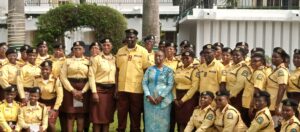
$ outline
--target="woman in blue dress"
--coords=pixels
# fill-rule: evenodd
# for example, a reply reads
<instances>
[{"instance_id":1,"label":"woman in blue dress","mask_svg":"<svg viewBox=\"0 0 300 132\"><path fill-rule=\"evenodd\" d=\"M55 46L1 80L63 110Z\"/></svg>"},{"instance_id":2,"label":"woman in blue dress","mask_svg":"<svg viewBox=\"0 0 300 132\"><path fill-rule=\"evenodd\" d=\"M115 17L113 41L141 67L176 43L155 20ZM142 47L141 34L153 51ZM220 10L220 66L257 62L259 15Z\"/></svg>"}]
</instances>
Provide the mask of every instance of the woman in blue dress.
<instances>
[{"instance_id":1,"label":"woman in blue dress","mask_svg":"<svg viewBox=\"0 0 300 132\"><path fill-rule=\"evenodd\" d=\"M143 79L144 100L144 104L145 132L168 132L170 128L170 119L171 103L173 99L172 92L171 93L173 86L174 81L173 76L173 70L164 65L163 64L165 57L164 53L162 51L159 51L155 52L155 65L150 67L147 69Z\"/></svg>"}]
</instances>

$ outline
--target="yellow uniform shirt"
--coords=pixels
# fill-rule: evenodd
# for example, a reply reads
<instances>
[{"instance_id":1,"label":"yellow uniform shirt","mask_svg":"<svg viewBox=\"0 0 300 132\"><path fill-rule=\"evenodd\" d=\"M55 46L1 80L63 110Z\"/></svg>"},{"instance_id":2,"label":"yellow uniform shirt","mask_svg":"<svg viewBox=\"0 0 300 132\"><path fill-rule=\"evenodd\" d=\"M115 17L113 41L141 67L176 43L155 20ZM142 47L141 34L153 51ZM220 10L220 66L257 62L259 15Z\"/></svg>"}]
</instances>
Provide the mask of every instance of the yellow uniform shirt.
<instances>
[{"instance_id":1,"label":"yellow uniform shirt","mask_svg":"<svg viewBox=\"0 0 300 132\"><path fill-rule=\"evenodd\" d=\"M222 109L224 110L217 109L216 112L216 119L214 123L215 128L220 132L244 132L247 128L242 119L240 114L238 110L237 110L232 106L228 104Z\"/></svg>"},{"instance_id":2,"label":"yellow uniform shirt","mask_svg":"<svg viewBox=\"0 0 300 132\"><path fill-rule=\"evenodd\" d=\"M20 108L20 112L18 116L18 126L19 124L20 128L24 128L26 129L30 127L30 125L37 125L42 126L43 131L45 131L47 129L48 125L48 112L47 107L43 104L36 102L38 103L34 106L30 106L29 102L27 105Z\"/></svg>"},{"instance_id":3,"label":"yellow uniform shirt","mask_svg":"<svg viewBox=\"0 0 300 132\"><path fill-rule=\"evenodd\" d=\"M223 63L224 69L225 71L229 71L233 64L231 61L229 64L225 65Z\"/></svg>"},{"instance_id":4,"label":"yellow uniform shirt","mask_svg":"<svg viewBox=\"0 0 300 132\"><path fill-rule=\"evenodd\" d=\"M4 59L0 59L0 68L9 63L8 59L6 58Z\"/></svg>"},{"instance_id":5,"label":"yellow uniform shirt","mask_svg":"<svg viewBox=\"0 0 300 132\"><path fill-rule=\"evenodd\" d=\"M225 73L223 64L222 64L217 60L215 59L208 65L205 63L202 64L199 69L200 73L199 89L200 93L206 91L210 91L213 93L217 93L215 92L219 91L219 87L221 82L225 82L226 81L225 78L226 73Z\"/></svg>"},{"instance_id":6,"label":"yellow uniform shirt","mask_svg":"<svg viewBox=\"0 0 300 132\"><path fill-rule=\"evenodd\" d=\"M249 65L250 65L251 61L251 58L248 56L246 56L245 61L246 64Z\"/></svg>"},{"instance_id":7,"label":"yellow uniform shirt","mask_svg":"<svg viewBox=\"0 0 300 132\"><path fill-rule=\"evenodd\" d=\"M264 91L266 90L265 86L266 87L267 78L266 67L263 66L254 71L254 73L250 76L247 78L251 77L246 82L244 90L242 97L242 104L244 108L249 108L252 100L253 99L253 95L255 90L255 88L257 88L262 91Z\"/></svg>"},{"instance_id":8,"label":"yellow uniform shirt","mask_svg":"<svg viewBox=\"0 0 300 132\"><path fill-rule=\"evenodd\" d=\"M148 63L150 63L147 65L151 66L155 65L155 57L154 59L155 55L154 51L150 52L152 53L149 53L148 59Z\"/></svg>"},{"instance_id":9,"label":"yellow uniform shirt","mask_svg":"<svg viewBox=\"0 0 300 132\"><path fill-rule=\"evenodd\" d=\"M142 80L144 75L144 71L148 66L148 51L144 48L142 46L136 45L136 47L132 49L128 49L127 45L119 49L117 54L116 57L116 65L119 71L118 74L118 91L134 93L143 93L142 84Z\"/></svg>"},{"instance_id":10,"label":"yellow uniform shirt","mask_svg":"<svg viewBox=\"0 0 300 132\"><path fill-rule=\"evenodd\" d=\"M212 129L214 122L215 118L215 114L213 109L210 105L203 109L199 108L201 107L195 109L188 123L187 124L186 129L185 127L184 132L193 132L193 130L196 130L196 132L208 132L212 131Z\"/></svg>"},{"instance_id":11,"label":"yellow uniform shirt","mask_svg":"<svg viewBox=\"0 0 300 132\"><path fill-rule=\"evenodd\" d=\"M39 65L44 61L47 60L51 60L52 56L48 54L45 56L43 56L43 57L38 54L36 60L36 65L40 66Z\"/></svg>"},{"instance_id":12,"label":"yellow uniform shirt","mask_svg":"<svg viewBox=\"0 0 300 132\"><path fill-rule=\"evenodd\" d=\"M199 70L196 68L194 68L193 64L190 64L189 66L185 68L182 66L178 68L177 69L174 76L175 86L176 90L188 90L188 92L182 97L181 101L184 102L188 100L193 97L196 92L198 91L199 83Z\"/></svg>"},{"instance_id":13,"label":"yellow uniform shirt","mask_svg":"<svg viewBox=\"0 0 300 132\"><path fill-rule=\"evenodd\" d=\"M164 64L165 65L170 68L175 72L177 68L179 62L174 56L172 60L170 60L166 58L165 57Z\"/></svg>"},{"instance_id":14,"label":"yellow uniform shirt","mask_svg":"<svg viewBox=\"0 0 300 132\"><path fill-rule=\"evenodd\" d=\"M14 64L9 63L5 65L1 68L0 75L0 84L2 88L4 88L8 87L12 85L16 85L17 83L17 74L21 73L20 72L19 70L20 70L18 65L14 65Z\"/></svg>"},{"instance_id":15,"label":"yellow uniform shirt","mask_svg":"<svg viewBox=\"0 0 300 132\"><path fill-rule=\"evenodd\" d=\"M21 59L17 61L17 65L19 65L21 67L25 66L27 63L27 61L25 61L22 59Z\"/></svg>"},{"instance_id":16,"label":"yellow uniform shirt","mask_svg":"<svg viewBox=\"0 0 300 132\"><path fill-rule=\"evenodd\" d=\"M79 58L73 57L72 58L68 58L63 65L62 70L61 68L60 78L61 82L66 90L70 92L74 89L71 85L68 79L69 78L82 79L86 79L88 78L88 74L89 64L90 63L89 60L84 57ZM89 88L89 83L87 82L82 91L83 93L87 91Z\"/></svg>"},{"instance_id":17,"label":"yellow uniform shirt","mask_svg":"<svg viewBox=\"0 0 300 132\"><path fill-rule=\"evenodd\" d=\"M36 78L35 78L34 82L34 86L36 86L40 88L41 90L41 99L46 100L50 100L56 98L55 104L53 108L53 109L58 110L61 105L63 98L63 90L62 85L59 79L60 78L56 78L52 75L50 75L49 80L44 80L41 76Z\"/></svg>"},{"instance_id":18,"label":"yellow uniform shirt","mask_svg":"<svg viewBox=\"0 0 300 132\"><path fill-rule=\"evenodd\" d=\"M274 123L272 119L272 117L270 111L268 107L266 107L256 113L255 117L252 121L250 127L247 131L248 132L275 132L274 129Z\"/></svg>"},{"instance_id":19,"label":"yellow uniform shirt","mask_svg":"<svg viewBox=\"0 0 300 132\"><path fill-rule=\"evenodd\" d=\"M30 64L31 63L28 63L20 69L20 74L17 75L17 86L19 90L20 99L21 98L25 98L24 88L30 88L34 86L34 78L40 75L41 73L41 68L40 70L39 66Z\"/></svg>"},{"instance_id":20,"label":"yellow uniform shirt","mask_svg":"<svg viewBox=\"0 0 300 132\"><path fill-rule=\"evenodd\" d=\"M271 111L275 110L275 108L277 97L278 92L279 88L279 84L288 84L289 73L287 67L286 69L284 63L282 63L269 75L267 81L266 90L269 94L270 93L271 104L269 108L270 108ZM286 97L286 93L284 93L283 99L287 98Z\"/></svg>"},{"instance_id":21,"label":"yellow uniform shirt","mask_svg":"<svg viewBox=\"0 0 300 132\"><path fill-rule=\"evenodd\" d=\"M286 121L284 119L281 123L281 128L280 132L299 132L300 130L300 123L297 117L295 116L292 117L292 118Z\"/></svg>"},{"instance_id":22,"label":"yellow uniform shirt","mask_svg":"<svg viewBox=\"0 0 300 132\"><path fill-rule=\"evenodd\" d=\"M56 58L52 58L51 61L53 62L52 65L52 73L55 78L59 77L61 70L62 67L66 59L67 58L63 57L58 59Z\"/></svg>"},{"instance_id":23,"label":"yellow uniform shirt","mask_svg":"<svg viewBox=\"0 0 300 132\"><path fill-rule=\"evenodd\" d=\"M289 79L288 83L288 87L287 92L300 92L300 67L299 67L291 73Z\"/></svg>"},{"instance_id":24,"label":"yellow uniform shirt","mask_svg":"<svg viewBox=\"0 0 300 132\"><path fill-rule=\"evenodd\" d=\"M232 67L228 73L226 73L226 87L229 92L230 90L230 93L232 97L236 97L245 87L245 83L246 83L248 77L251 76L251 72L250 68L246 65L244 61L239 62L241 63L232 66Z\"/></svg>"},{"instance_id":25,"label":"yellow uniform shirt","mask_svg":"<svg viewBox=\"0 0 300 132\"><path fill-rule=\"evenodd\" d=\"M200 64L200 60L196 58L194 58L193 63L192 62L193 66L199 66ZM181 58L178 64L178 67L181 67L183 64L181 60Z\"/></svg>"},{"instance_id":26,"label":"yellow uniform shirt","mask_svg":"<svg viewBox=\"0 0 300 132\"><path fill-rule=\"evenodd\" d=\"M2 129L6 132L11 132L12 130L10 126L11 125L7 123L9 122L17 122L18 118L18 115L20 107L19 104L14 101L12 102L14 103L9 104L4 100L0 106L0 125Z\"/></svg>"},{"instance_id":27,"label":"yellow uniform shirt","mask_svg":"<svg viewBox=\"0 0 300 132\"><path fill-rule=\"evenodd\" d=\"M92 58L90 64L91 62L91 65L89 71L89 82L91 89L92 93L96 93L97 92L96 87L96 83L107 84L115 84L116 67L115 62L115 57L112 55L111 54L106 56L103 54L101 55L97 55L97 56Z\"/></svg>"}]
</instances>

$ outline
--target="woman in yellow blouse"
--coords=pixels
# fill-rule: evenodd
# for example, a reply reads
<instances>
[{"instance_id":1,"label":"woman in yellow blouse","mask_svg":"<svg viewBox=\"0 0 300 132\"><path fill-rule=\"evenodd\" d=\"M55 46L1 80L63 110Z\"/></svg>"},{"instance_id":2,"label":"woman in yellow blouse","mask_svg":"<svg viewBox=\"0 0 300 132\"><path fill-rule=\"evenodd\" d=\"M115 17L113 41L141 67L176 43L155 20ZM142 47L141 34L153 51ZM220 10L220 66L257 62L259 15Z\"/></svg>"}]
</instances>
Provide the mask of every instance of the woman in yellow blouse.
<instances>
[{"instance_id":1,"label":"woman in yellow blouse","mask_svg":"<svg viewBox=\"0 0 300 132\"><path fill-rule=\"evenodd\" d=\"M231 105L232 105L240 111L242 110L242 97L247 79L251 76L251 71L250 69L244 60L245 60L245 57L246 53L245 49L237 47L232 52L233 64L231 68L227 71L226 78L226 87L229 91L231 95L230 99Z\"/></svg>"},{"instance_id":2,"label":"woman in yellow blouse","mask_svg":"<svg viewBox=\"0 0 300 132\"><path fill-rule=\"evenodd\" d=\"M84 127L85 118L88 111L88 104L89 104L87 91L89 87L88 80L88 78L89 60L85 58L84 53L85 52L84 48L85 44L81 41L78 41L73 44L73 56L70 58L66 59L65 63L63 65L60 75L60 79L63 85L64 96L61 108L61 111L67 113L67 130L71 132L73 132L74 122L76 119L77 121L77 130L78 132L82 132Z\"/></svg>"},{"instance_id":3,"label":"woman in yellow blouse","mask_svg":"<svg viewBox=\"0 0 300 132\"><path fill-rule=\"evenodd\" d=\"M286 91L288 82L289 74L288 69L286 68L284 63L285 61L286 56L288 56L288 55L282 48L278 47L277 47L273 49L272 60L272 64L276 67L268 77L267 81L266 90L271 96L271 101L270 110L272 115L280 115L280 104L282 100L282 99L286 98Z\"/></svg>"},{"instance_id":4,"label":"woman in yellow blouse","mask_svg":"<svg viewBox=\"0 0 300 132\"><path fill-rule=\"evenodd\" d=\"M39 87L41 90L41 96L39 101L47 106L49 114L48 118L48 126L47 130L51 132L55 132L55 125L58 114L59 107L60 107L62 102L63 96L63 91L61 83L59 79L60 78L56 78L51 74L52 72L52 62L49 60L45 60L47 61L42 62L40 66L41 68L41 76L35 78L34 82L34 86Z\"/></svg>"},{"instance_id":5,"label":"woman in yellow blouse","mask_svg":"<svg viewBox=\"0 0 300 132\"><path fill-rule=\"evenodd\" d=\"M199 70L193 66L194 54L192 51L186 51L182 53L182 57L181 57L183 65L178 68L177 69L175 73L175 78L174 76L175 82L176 96L174 97L175 109L175 120L178 126L179 130L179 132L183 132L192 114L195 107L198 103L198 94L194 94L198 91L199 81Z\"/></svg>"},{"instance_id":6,"label":"woman in yellow blouse","mask_svg":"<svg viewBox=\"0 0 300 132\"><path fill-rule=\"evenodd\" d=\"M288 87L287 92L288 99L289 98L294 99L297 103L298 104L300 100L300 49L295 49L294 51L293 60L294 66L297 68L292 72L291 73L289 79Z\"/></svg>"},{"instance_id":7,"label":"woman in yellow blouse","mask_svg":"<svg viewBox=\"0 0 300 132\"><path fill-rule=\"evenodd\" d=\"M17 88L12 86L5 89L5 100L2 101L0 105L0 131L8 132L12 132L16 127L17 121L18 119L18 115L20 108L19 104L15 101L14 100L17 94Z\"/></svg>"},{"instance_id":8,"label":"woman in yellow blouse","mask_svg":"<svg viewBox=\"0 0 300 132\"><path fill-rule=\"evenodd\" d=\"M99 131L104 132L108 132L109 130L109 124L113 122L113 117L115 110L115 105L114 94L116 89L115 88L116 78L115 80L116 72L115 58L111 53L112 47L112 43L111 39L106 38L102 40L101 41L101 45L103 50L103 54L98 55L94 57L89 61L91 61L91 65L89 71L89 82L91 89L92 93L93 105L91 105L90 114L90 120L92 121L93 125L93 131L97 132Z\"/></svg>"},{"instance_id":9,"label":"woman in yellow blouse","mask_svg":"<svg viewBox=\"0 0 300 132\"><path fill-rule=\"evenodd\" d=\"M1 85L0 92L0 100L3 100L4 98L4 94L3 90L8 87L12 86L16 86L17 82L17 75L20 73L19 68L20 68L17 64L17 59L18 55L16 49L12 48L9 48L6 52L5 54L9 62L1 68L0 75L0 87ZM17 97L18 99L18 96Z\"/></svg>"}]
</instances>

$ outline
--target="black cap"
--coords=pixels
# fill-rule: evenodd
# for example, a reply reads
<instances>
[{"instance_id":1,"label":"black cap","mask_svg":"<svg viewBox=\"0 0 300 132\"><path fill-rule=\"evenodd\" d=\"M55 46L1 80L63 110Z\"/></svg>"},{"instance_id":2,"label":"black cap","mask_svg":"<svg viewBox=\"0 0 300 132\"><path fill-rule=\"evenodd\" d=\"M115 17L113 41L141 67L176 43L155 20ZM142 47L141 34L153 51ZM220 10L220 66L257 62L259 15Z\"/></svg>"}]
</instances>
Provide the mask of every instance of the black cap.
<instances>
[{"instance_id":1,"label":"black cap","mask_svg":"<svg viewBox=\"0 0 300 132\"><path fill-rule=\"evenodd\" d=\"M65 46L63 44L59 43L52 46L54 47L52 48L57 49L65 49Z\"/></svg>"},{"instance_id":2,"label":"black cap","mask_svg":"<svg viewBox=\"0 0 300 132\"><path fill-rule=\"evenodd\" d=\"M217 91L216 94L216 96L225 96L229 97L230 96L230 92L228 91Z\"/></svg>"},{"instance_id":3,"label":"black cap","mask_svg":"<svg viewBox=\"0 0 300 132\"><path fill-rule=\"evenodd\" d=\"M255 94L254 95L255 98L263 97L270 98L270 94L268 92L264 91L260 91Z\"/></svg>"},{"instance_id":4,"label":"black cap","mask_svg":"<svg viewBox=\"0 0 300 132\"><path fill-rule=\"evenodd\" d=\"M46 41L42 41L38 43L37 46L38 47L42 45L47 45L47 42Z\"/></svg>"},{"instance_id":5,"label":"black cap","mask_svg":"<svg viewBox=\"0 0 300 132\"><path fill-rule=\"evenodd\" d=\"M234 48L232 52L238 51L242 53L244 55L246 55L246 50L244 48L240 47L235 47L237 48Z\"/></svg>"},{"instance_id":6,"label":"black cap","mask_svg":"<svg viewBox=\"0 0 300 132\"><path fill-rule=\"evenodd\" d=\"M164 40L163 40L159 42L159 45L166 45L167 42Z\"/></svg>"},{"instance_id":7,"label":"black cap","mask_svg":"<svg viewBox=\"0 0 300 132\"><path fill-rule=\"evenodd\" d=\"M31 48L27 49L26 53L28 54L31 53L37 53L37 50L34 48Z\"/></svg>"},{"instance_id":8,"label":"black cap","mask_svg":"<svg viewBox=\"0 0 300 132\"><path fill-rule=\"evenodd\" d=\"M125 33L128 34L133 34L138 35L138 31L134 29L129 29L125 30Z\"/></svg>"},{"instance_id":9,"label":"black cap","mask_svg":"<svg viewBox=\"0 0 300 132\"><path fill-rule=\"evenodd\" d=\"M21 47L20 48L20 52L22 52L27 50L32 46L30 46L26 44Z\"/></svg>"},{"instance_id":10,"label":"black cap","mask_svg":"<svg viewBox=\"0 0 300 132\"><path fill-rule=\"evenodd\" d=\"M202 49L203 50L209 49L216 50L216 47L214 45L210 44L207 44L203 46Z\"/></svg>"},{"instance_id":11,"label":"black cap","mask_svg":"<svg viewBox=\"0 0 300 132\"><path fill-rule=\"evenodd\" d=\"M7 87L3 90L6 92L17 92L17 88L14 86L10 86L8 87Z\"/></svg>"},{"instance_id":12,"label":"black cap","mask_svg":"<svg viewBox=\"0 0 300 132\"><path fill-rule=\"evenodd\" d=\"M177 47L176 44L175 44L172 42L167 42L165 45L165 47L172 47L176 48Z\"/></svg>"},{"instance_id":13,"label":"black cap","mask_svg":"<svg viewBox=\"0 0 300 132\"><path fill-rule=\"evenodd\" d=\"M183 46L185 49L188 48L193 49L194 46L191 44L187 44Z\"/></svg>"},{"instance_id":14,"label":"black cap","mask_svg":"<svg viewBox=\"0 0 300 132\"><path fill-rule=\"evenodd\" d=\"M222 52L226 52L231 53L232 51L233 50L229 47L224 47L222 50Z\"/></svg>"},{"instance_id":15,"label":"black cap","mask_svg":"<svg viewBox=\"0 0 300 132\"><path fill-rule=\"evenodd\" d=\"M297 107L298 107L298 103L293 99L286 99L282 101L282 104L286 106Z\"/></svg>"},{"instance_id":16,"label":"black cap","mask_svg":"<svg viewBox=\"0 0 300 132\"><path fill-rule=\"evenodd\" d=\"M183 40L180 44L180 46L182 46L190 44L191 43L187 40Z\"/></svg>"},{"instance_id":17,"label":"black cap","mask_svg":"<svg viewBox=\"0 0 300 132\"><path fill-rule=\"evenodd\" d=\"M5 42L1 42L0 44L0 48L1 47L5 45L7 46L7 43Z\"/></svg>"},{"instance_id":18,"label":"black cap","mask_svg":"<svg viewBox=\"0 0 300 132\"><path fill-rule=\"evenodd\" d=\"M248 43L246 42L237 42L235 47L244 47L242 48L247 47L248 47Z\"/></svg>"},{"instance_id":19,"label":"black cap","mask_svg":"<svg viewBox=\"0 0 300 132\"><path fill-rule=\"evenodd\" d=\"M149 35L145 37L144 40L145 41L150 40L154 40L155 42L155 36L153 35Z\"/></svg>"},{"instance_id":20,"label":"black cap","mask_svg":"<svg viewBox=\"0 0 300 132\"><path fill-rule=\"evenodd\" d=\"M85 47L85 43L82 41L77 41L73 43L73 47L78 46L80 46Z\"/></svg>"},{"instance_id":21,"label":"black cap","mask_svg":"<svg viewBox=\"0 0 300 132\"><path fill-rule=\"evenodd\" d=\"M205 91L201 93L200 96L210 96L213 100L214 98L214 94L210 91Z\"/></svg>"},{"instance_id":22,"label":"black cap","mask_svg":"<svg viewBox=\"0 0 300 132\"><path fill-rule=\"evenodd\" d=\"M294 54L300 54L300 49L295 49L294 52Z\"/></svg>"},{"instance_id":23,"label":"black cap","mask_svg":"<svg viewBox=\"0 0 300 132\"><path fill-rule=\"evenodd\" d=\"M13 53L17 53L16 49L11 47L9 48L8 49L5 54L6 54L6 56Z\"/></svg>"},{"instance_id":24,"label":"black cap","mask_svg":"<svg viewBox=\"0 0 300 132\"><path fill-rule=\"evenodd\" d=\"M194 57L195 56L194 52L190 50L187 50L185 51L180 55L185 56L189 56Z\"/></svg>"},{"instance_id":25,"label":"black cap","mask_svg":"<svg viewBox=\"0 0 300 132\"><path fill-rule=\"evenodd\" d=\"M110 38L105 38L100 41L101 44L106 43L112 43L112 39Z\"/></svg>"},{"instance_id":26,"label":"black cap","mask_svg":"<svg viewBox=\"0 0 300 132\"><path fill-rule=\"evenodd\" d=\"M224 44L220 42L217 42L213 44L215 47L220 47L222 49L224 46Z\"/></svg>"},{"instance_id":27,"label":"black cap","mask_svg":"<svg viewBox=\"0 0 300 132\"><path fill-rule=\"evenodd\" d=\"M40 67L49 67L47 66L52 67L52 61L48 60L43 61L40 65Z\"/></svg>"},{"instance_id":28,"label":"black cap","mask_svg":"<svg viewBox=\"0 0 300 132\"><path fill-rule=\"evenodd\" d=\"M41 91L39 87L31 87L33 88L29 88L28 92L29 90L29 93L41 93Z\"/></svg>"},{"instance_id":29,"label":"black cap","mask_svg":"<svg viewBox=\"0 0 300 132\"><path fill-rule=\"evenodd\" d=\"M100 47L100 44L97 42L92 42L90 46L89 45L89 49L90 51L93 46L97 46Z\"/></svg>"},{"instance_id":30,"label":"black cap","mask_svg":"<svg viewBox=\"0 0 300 132\"><path fill-rule=\"evenodd\" d=\"M258 53L265 55L263 54L265 54L265 50L263 48L257 47L258 48L254 48L251 50L251 54Z\"/></svg>"}]
</instances>

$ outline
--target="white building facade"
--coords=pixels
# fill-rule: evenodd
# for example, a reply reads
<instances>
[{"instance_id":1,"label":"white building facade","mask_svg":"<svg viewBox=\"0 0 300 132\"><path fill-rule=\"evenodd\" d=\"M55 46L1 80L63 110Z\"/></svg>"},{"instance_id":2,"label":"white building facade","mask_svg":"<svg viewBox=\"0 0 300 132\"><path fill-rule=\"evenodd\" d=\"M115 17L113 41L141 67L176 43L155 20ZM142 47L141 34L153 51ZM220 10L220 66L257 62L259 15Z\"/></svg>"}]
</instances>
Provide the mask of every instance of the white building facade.
<instances>
[{"instance_id":1,"label":"white building facade","mask_svg":"<svg viewBox=\"0 0 300 132\"><path fill-rule=\"evenodd\" d=\"M281 8L269 7L264 5L263 9L254 9L258 7L252 5L253 3L246 2L248 0L243 0L246 4L245 6L230 7L233 9L226 9L222 8L220 9L216 6L210 9L204 9L202 5L196 2L201 0L192 0L197 3L189 8L185 7L180 7L181 11L179 19L179 31L177 39L179 43L183 40L189 40L196 46L196 53L197 57L202 49L202 46L209 43L222 42L227 47L233 48L237 42L247 42L250 49L257 47L261 47L265 49L267 55L271 55L272 51L274 47L283 47L291 56L295 48L300 48L300 13L299 6L292 9L282 9L284 3L281 3ZM191 2L191 0L181 0L186 3ZM252 6L253 9L248 9Z\"/></svg>"}]
</instances>

